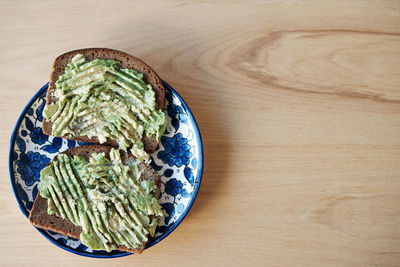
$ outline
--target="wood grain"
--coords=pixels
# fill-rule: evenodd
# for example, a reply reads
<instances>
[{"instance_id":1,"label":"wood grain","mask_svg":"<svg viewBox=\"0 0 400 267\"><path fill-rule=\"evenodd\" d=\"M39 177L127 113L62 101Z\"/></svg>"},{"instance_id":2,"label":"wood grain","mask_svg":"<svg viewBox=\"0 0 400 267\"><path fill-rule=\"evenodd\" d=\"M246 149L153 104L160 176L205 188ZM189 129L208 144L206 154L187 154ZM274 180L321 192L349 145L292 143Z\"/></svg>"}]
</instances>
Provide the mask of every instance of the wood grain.
<instances>
[{"instance_id":1,"label":"wood grain","mask_svg":"<svg viewBox=\"0 0 400 267\"><path fill-rule=\"evenodd\" d=\"M0 266L104 265L183 266L399 266L400 259L400 3L396 1L229 1L216 1L74 1L2 1L0 11L0 79L2 83L0 112L2 169L0 188ZM113 260L101 260L78 257L56 247L34 230L19 210L9 183L7 159L11 132L20 113L27 102L48 79L52 62L56 56L68 50L95 46L103 46L122 50L139 57L151 66L182 95L193 111L203 136L205 155L204 177L197 200L182 224L166 239L142 254Z\"/></svg>"}]
</instances>

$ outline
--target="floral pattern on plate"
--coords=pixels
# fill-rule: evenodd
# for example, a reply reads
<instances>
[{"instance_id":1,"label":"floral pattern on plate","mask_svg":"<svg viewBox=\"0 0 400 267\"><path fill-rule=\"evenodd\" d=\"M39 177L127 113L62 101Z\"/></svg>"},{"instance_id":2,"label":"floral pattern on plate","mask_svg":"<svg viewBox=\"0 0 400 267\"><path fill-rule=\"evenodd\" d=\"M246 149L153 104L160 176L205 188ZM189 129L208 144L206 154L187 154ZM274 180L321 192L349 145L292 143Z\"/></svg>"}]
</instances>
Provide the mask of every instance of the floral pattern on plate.
<instances>
[{"instance_id":1,"label":"floral pattern on plate","mask_svg":"<svg viewBox=\"0 0 400 267\"><path fill-rule=\"evenodd\" d=\"M189 210L196 196L201 181L203 157L201 137L193 116L184 101L167 83L163 82L166 90L168 124L165 133L161 139L160 149L150 155L152 159L151 165L162 177L160 204L169 215L159 221L155 235L147 244L146 249L159 242L174 230L183 219ZM43 134L42 129L43 118L42 114L45 104L45 98L48 84L46 84L32 99L20 116L13 133L10 145L10 163L9 161L11 183L17 200L24 215L28 216L39 189L40 172L50 161L58 153L77 146L90 144L60 138ZM132 254L117 250L111 252L101 251L93 251L82 244L79 240L45 230L37 229L53 243L66 250L84 256L104 258L125 256Z\"/></svg>"}]
</instances>

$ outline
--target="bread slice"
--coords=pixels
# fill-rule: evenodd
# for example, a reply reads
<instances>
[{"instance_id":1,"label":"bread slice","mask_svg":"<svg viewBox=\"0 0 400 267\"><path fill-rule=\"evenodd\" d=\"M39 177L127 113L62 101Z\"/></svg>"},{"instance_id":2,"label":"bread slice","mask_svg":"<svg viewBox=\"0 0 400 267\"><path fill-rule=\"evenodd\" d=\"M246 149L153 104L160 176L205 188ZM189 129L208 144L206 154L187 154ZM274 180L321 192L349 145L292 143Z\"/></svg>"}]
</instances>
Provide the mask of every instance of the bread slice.
<instances>
[{"instance_id":1,"label":"bread slice","mask_svg":"<svg viewBox=\"0 0 400 267\"><path fill-rule=\"evenodd\" d=\"M72 222L67 219L63 219L55 215L49 215L47 212L48 207L47 200L38 193L29 217L29 221L36 227L43 229L48 230L78 239L80 238L80 234L83 229L79 226L75 226ZM109 158L109 153L112 147L101 145L92 145L88 146L83 146L72 148L61 153L71 156L74 155L78 155L83 157L89 159L92 153L98 153L105 152L107 158ZM158 199L160 195L161 178L155 170L142 162L139 164L139 168L145 170L143 174L145 179L153 179L158 189L155 197ZM144 243L140 248L132 249L122 246L118 247L119 250L135 253L142 253L146 244ZM135 158L133 156L120 150L122 162L124 163L128 160Z\"/></svg>"},{"instance_id":2,"label":"bread slice","mask_svg":"<svg viewBox=\"0 0 400 267\"><path fill-rule=\"evenodd\" d=\"M46 104L50 104L58 100L54 93L56 86L55 84L58 79L65 71L66 66L70 63L73 57L77 54L83 54L86 59L91 61L97 58L102 59L112 59L121 62L119 66L121 68L126 68L133 69L143 74L145 82L151 85L155 93L155 98L158 109L164 110L165 102L165 90L159 77L149 66L139 59L124 52L112 49L104 48L86 48L71 51L63 54L57 57L54 62L46 97ZM154 152L158 147L158 143L156 137L149 138L144 134L142 138L144 145L144 150L149 153ZM87 136L77 136L72 138L63 136L58 136L68 139L93 143L100 143L97 137L88 138ZM52 135L52 123L43 118L43 132L48 135ZM102 145L110 145L116 147L118 147L116 140L109 139Z\"/></svg>"}]
</instances>

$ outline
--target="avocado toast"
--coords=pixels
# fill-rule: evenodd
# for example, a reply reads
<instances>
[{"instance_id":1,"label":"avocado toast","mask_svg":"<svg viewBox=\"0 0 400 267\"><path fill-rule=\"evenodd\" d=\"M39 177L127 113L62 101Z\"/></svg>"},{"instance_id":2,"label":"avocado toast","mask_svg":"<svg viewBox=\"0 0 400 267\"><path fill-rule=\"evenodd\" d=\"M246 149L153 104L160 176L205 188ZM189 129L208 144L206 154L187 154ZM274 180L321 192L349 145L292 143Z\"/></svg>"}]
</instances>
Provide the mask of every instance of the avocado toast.
<instances>
[{"instance_id":1,"label":"avocado toast","mask_svg":"<svg viewBox=\"0 0 400 267\"><path fill-rule=\"evenodd\" d=\"M73 140L102 144L72 148L56 156L41 172L40 189L29 217L30 222L37 227L80 239L83 244L94 250L105 250L110 251L116 249L132 252L141 253L149 239L154 236L158 217L165 216L157 200L160 194L160 176L148 165L150 158L147 153L154 152L165 129L167 122L164 111L165 101L165 90L160 79L154 71L139 59L120 51L103 48L90 48L71 51L57 57L54 63L46 96L46 105L43 111L43 133Z\"/></svg>"},{"instance_id":2,"label":"avocado toast","mask_svg":"<svg viewBox=\"0 0 400 267\"><path fill-rule=\"evenodd\" d=\"M149 237L153 235L158 217L164 215L157 201L160 194L160 177L151 167L144 163L136 161L132 155L108 146L98 145L76 147L65 151L54 158L48 166L42 170L40 193L38 193L28 220L38 228L49 230L75 238L80 239L86 245L94 249L101 249L108 250L117 249L129 252L141 253L144 249Z\"/></svg>"},{"instance_id":3,"label":"avocado toast","mask_svg":"<svg viewBox=\"0 0 400 267\"><path fill-rule=\"evenodd\" d=\"M135 57L120 51L106 48L88 48L68 52L57 57L54 63L46 98L46 105L44 111L43 130L45 134L52 135L74 140L114 146L126 151L128 149L139 159L149 161L148 153L154 152L158 147L159 140L165 129L167 121L164 113L165 99L165 90L159 77L149 66Z\"/></svg>"}]
</instances>

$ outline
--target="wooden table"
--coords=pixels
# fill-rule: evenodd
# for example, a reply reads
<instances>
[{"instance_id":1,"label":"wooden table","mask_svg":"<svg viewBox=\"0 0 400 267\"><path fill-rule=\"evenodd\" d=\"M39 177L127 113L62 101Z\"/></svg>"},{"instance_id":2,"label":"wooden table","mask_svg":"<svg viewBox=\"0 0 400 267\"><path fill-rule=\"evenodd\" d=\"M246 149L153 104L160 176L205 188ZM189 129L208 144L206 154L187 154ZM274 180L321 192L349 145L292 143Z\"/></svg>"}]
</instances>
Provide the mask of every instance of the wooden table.
<instances>
[{"instance_id":1,"label":"wooden table","mask_svg":"<svg viewBox=\"0 0 400 267\"><path fill-rule=\"evenodd\" d=\"M0 266L56 266L60 264L79 266L388 266L400 266L400 1L340 1L126 1L104 2L0 1L0 104L1 164L0 203ZM193 111L202 133L205 152L205 166L203 180L197 200L183 223L166 239L143 254L109 260L92 259L74 255L56 247L35 231L20 211L13 195L9 180L8 167L9 140L17 118L28 101L48 79L52 62L57 55L76 48L97 46L120 49L141 58L150 65L183 96Z\"/></svg>"}]
</instances>

